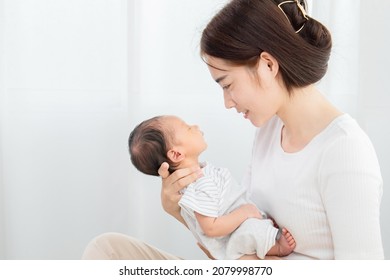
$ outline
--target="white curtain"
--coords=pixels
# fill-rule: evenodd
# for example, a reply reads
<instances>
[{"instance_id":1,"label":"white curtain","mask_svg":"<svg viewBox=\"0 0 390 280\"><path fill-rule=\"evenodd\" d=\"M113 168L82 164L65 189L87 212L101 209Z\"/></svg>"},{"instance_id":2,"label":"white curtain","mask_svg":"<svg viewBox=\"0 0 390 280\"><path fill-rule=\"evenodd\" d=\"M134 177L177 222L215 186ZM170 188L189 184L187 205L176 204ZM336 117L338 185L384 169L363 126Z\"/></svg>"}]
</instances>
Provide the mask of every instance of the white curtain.
<instances>
[{"instance_id":1,"label":"white curtain","mask_svg":"<svg viewBox=\"0 0 390 280\"><path fill-rule=\"evenodd\" d=\"M56 0L0 0L0 248L0 258L13 259L79 259L86 244L95 235L108 231L117 231L132 235L184 258L205 258L186 229L163 211L160 205L160 179L138 173L131 165L127 153L127 138L130 131L140 120L159 114L177 114L189 122L200 124L210 145L203 158L229 168L237 179L241 179L250 155L254 128L233 111L224 110L221 91L212 80L199 56L198 44L201 31L210 18L228 0ZM386 82L390 43L387 37L389 2L377 0L368 1L336 0L327 1L311 0L309 4L311 14L328 26L333 35L334 47L327 77L319 85L320 89L339 107L356 118L372 139L380 160L385 186L381 219L386 258L390 258L390 229L386 222L390 217L390 196L386 190L386 181L390 180L390 149L386 146L390 141L390 132L386 121L390 119L389 86Z\"/></svg>"},{"instance_id":2,"label":"white curtain","mask_svg":"<svg viewBox=\"0 0 390 280\"><path fill-rule=\"evenodd\" d=\"M128 126L127 83L127 1L93 0L41 0L37 1L15 0L2 0L1 5L1 38L2 42L1 57L1 167L1 257L9 259L57 259L80 258L84 246L93 235L107 230L126 231L130 215L128 198L129 194L127 173L126 138Z\"/></svg>"},{"instance_id":3,"label":"white curtain","mask_svg":"<svg viewBox=\"0 0 390 280\"><path fill-rule=\"evenodd\" d=\"M4 45L4 28L0 27L0 259L5 259L5 241L4 226L5 228L4 221L5 216L4 211L4 205L5 199L4 201L3 184L3 167L2 146L3 148L2 141L2 128L3 124L2 117L2 106L4 82L4 51L3 53ZM0 26L4 26L5 21L4 20L4 14L5 16L4 10L3 1L0 1Z\"/></svg>"},{"instance_id":4,"label":"white curtain","mask_svg":"<svg viewBox=\"0 0 390 280\"><path fill-rule=\"evenodd\" d=\"M320 1L312 0L313 16L326 24L332 32L334 45L328 74L319 86L332 102L355 118L370 137L376 150L381 167L384 184L384 191L381 208L381 222L382 236L386 259L390 259L390 226L388 222L390 218L390 195L388 191L388 183L390 179L390 149L388 145L390 141L390 127L387 123L390 119L390 88L388 66L390 62L390 39L388 35L390 2L377 0L367 1L344 0Z\"/></svg>"}]
</instances>

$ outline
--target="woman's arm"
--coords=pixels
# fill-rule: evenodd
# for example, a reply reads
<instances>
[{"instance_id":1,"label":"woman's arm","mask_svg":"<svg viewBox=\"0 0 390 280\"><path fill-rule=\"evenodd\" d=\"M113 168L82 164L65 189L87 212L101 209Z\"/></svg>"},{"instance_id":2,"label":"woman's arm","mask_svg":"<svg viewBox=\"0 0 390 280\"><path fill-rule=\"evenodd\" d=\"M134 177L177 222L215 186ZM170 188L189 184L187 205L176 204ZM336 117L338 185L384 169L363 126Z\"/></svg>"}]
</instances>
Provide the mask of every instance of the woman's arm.
<instances>
[{"instance_id":1,"label":"woman's arm","mask_svg":"<svg viewBox=\"0 0 390 280\"><path fill-rule=\"evenodd\" d=\"M355 138L345 137L337 142L327 151L321 168L322 172L322 192L323 200L332 234L335 259L384 259L381 236L380 225L380 205L382 194L382 180L379 166L374 149L368 139L364 138Z\"/></svg>"},{"instance_id":2,"label":"woman's arm","mask_svg":"<svg viewBox=\"0 0 390 280\"><path fill-rule=\"evenodd\" d=\"M212 237L219 237L227 235L231 233L241 225L246 219L250 218L254 218L263 219L261 214L255 205L251 204L245 204L226 215L218 217L209 217L195 212L195 216L203 231L207 236Z\"/></svg>"},{"instance_id":3,"label":"woman's arm","mask_svg":"<svg viewBox=\"0 0 390 280\"><path fill-rule=\"evenodd\" d=\"M169 214L175 218L180 222L187 226L185 222L180 213L180 207L178 203L182 196L181 190L197 179L202 176L201 170L199 166L196 166L177 170L170 175L168 170L169 166L168 163L164 162L159 168L158 172L162 179L161 197L161 201L163 209Z\"/></svg>"}]
</instances>

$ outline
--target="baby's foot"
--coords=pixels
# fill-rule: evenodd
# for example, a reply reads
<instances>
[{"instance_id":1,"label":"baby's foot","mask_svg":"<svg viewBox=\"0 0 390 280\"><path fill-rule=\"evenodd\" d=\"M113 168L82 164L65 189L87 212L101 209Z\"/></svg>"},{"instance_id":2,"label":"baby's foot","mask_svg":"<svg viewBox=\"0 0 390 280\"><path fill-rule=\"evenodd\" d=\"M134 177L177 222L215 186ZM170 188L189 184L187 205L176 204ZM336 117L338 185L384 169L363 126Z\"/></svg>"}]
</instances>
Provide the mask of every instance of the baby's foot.
<instances>
[{"instance_id":1,"label":"baby's foot","mask_svg":"<svg viewBox=\"0 0 390 280\"><path fill-rule=\"evenodd\" d=\"M279 249L278 256L280 256L280 257L289 255L295 248L296 247L296 243L295 240L291 234L287 229L283 228L282 230L282 234L277 242L278 244Z\"/></svg>"}]
</instances>

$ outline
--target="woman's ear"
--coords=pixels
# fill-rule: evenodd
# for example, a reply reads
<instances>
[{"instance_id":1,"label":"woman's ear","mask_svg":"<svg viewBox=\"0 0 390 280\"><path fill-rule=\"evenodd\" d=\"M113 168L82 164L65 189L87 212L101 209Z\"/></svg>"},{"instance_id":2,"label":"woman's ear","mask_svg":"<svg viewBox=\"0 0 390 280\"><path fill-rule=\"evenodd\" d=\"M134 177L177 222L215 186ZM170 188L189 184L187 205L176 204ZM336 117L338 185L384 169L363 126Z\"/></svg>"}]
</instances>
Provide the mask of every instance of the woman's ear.
<instances>
[{"instance_id":1,"label":"woman's ear","mask_svg":"<svg viewBox=\"0 0 390 280\"><path fill-rule=\"evenodd\" d=\"M260 58L259 61L260 61L259 65L261 66L265 66L267 70L271 72L271 73L275 78L277 75L279 70L279 66L278 61L269 53L264 51L260 54Z\"/></svg>"},{"instance_id":2,"label":"woman's ear","mask_svg":"<svg viewBox=\"0 0 390 280\"><path fill-rule=\"evenodd\" d=\"M170 149L167 153L167 156L172 162L177 163L182 161L185 157L184 153L179 150L177 150L173 148L174 149Z\"/></svg>"}]
</instances>

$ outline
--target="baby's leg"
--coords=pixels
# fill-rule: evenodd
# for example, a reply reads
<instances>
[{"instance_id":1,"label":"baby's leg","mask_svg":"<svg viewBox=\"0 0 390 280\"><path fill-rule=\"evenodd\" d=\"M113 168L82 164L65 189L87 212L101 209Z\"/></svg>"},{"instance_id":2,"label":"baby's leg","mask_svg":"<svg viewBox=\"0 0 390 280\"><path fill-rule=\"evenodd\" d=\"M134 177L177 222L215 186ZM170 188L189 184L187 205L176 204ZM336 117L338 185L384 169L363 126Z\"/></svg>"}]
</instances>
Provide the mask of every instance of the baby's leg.
<instances>
[{"instance_id":1,"label":"baby's leg","mask_svg":"<svg viewBox=\"0 0 390 280\"><path fill-rule=\"evenodd\" d=\"M272 224L271 220L262 220L254 218L250 218L243 222L231 235L226 245L226 259L238 259L244 255L251 255L256 254L259 258L263 259L271 248L276 245L275 237L278 231Z\"/></svg>"},{"instance_id":2,"label":"baby's leg","mask_svg":"<svg viewBox=\"0 0 390 280\"><path fill-rule=\"evenodd\" d=\"M283 228L282 233L279 239L277 240L275 245L268 251L267 255L279 256L280 257L289 255L295 248L296 244L295 240L291 234L287 229Z\"/></svg>"}]
</instances>

